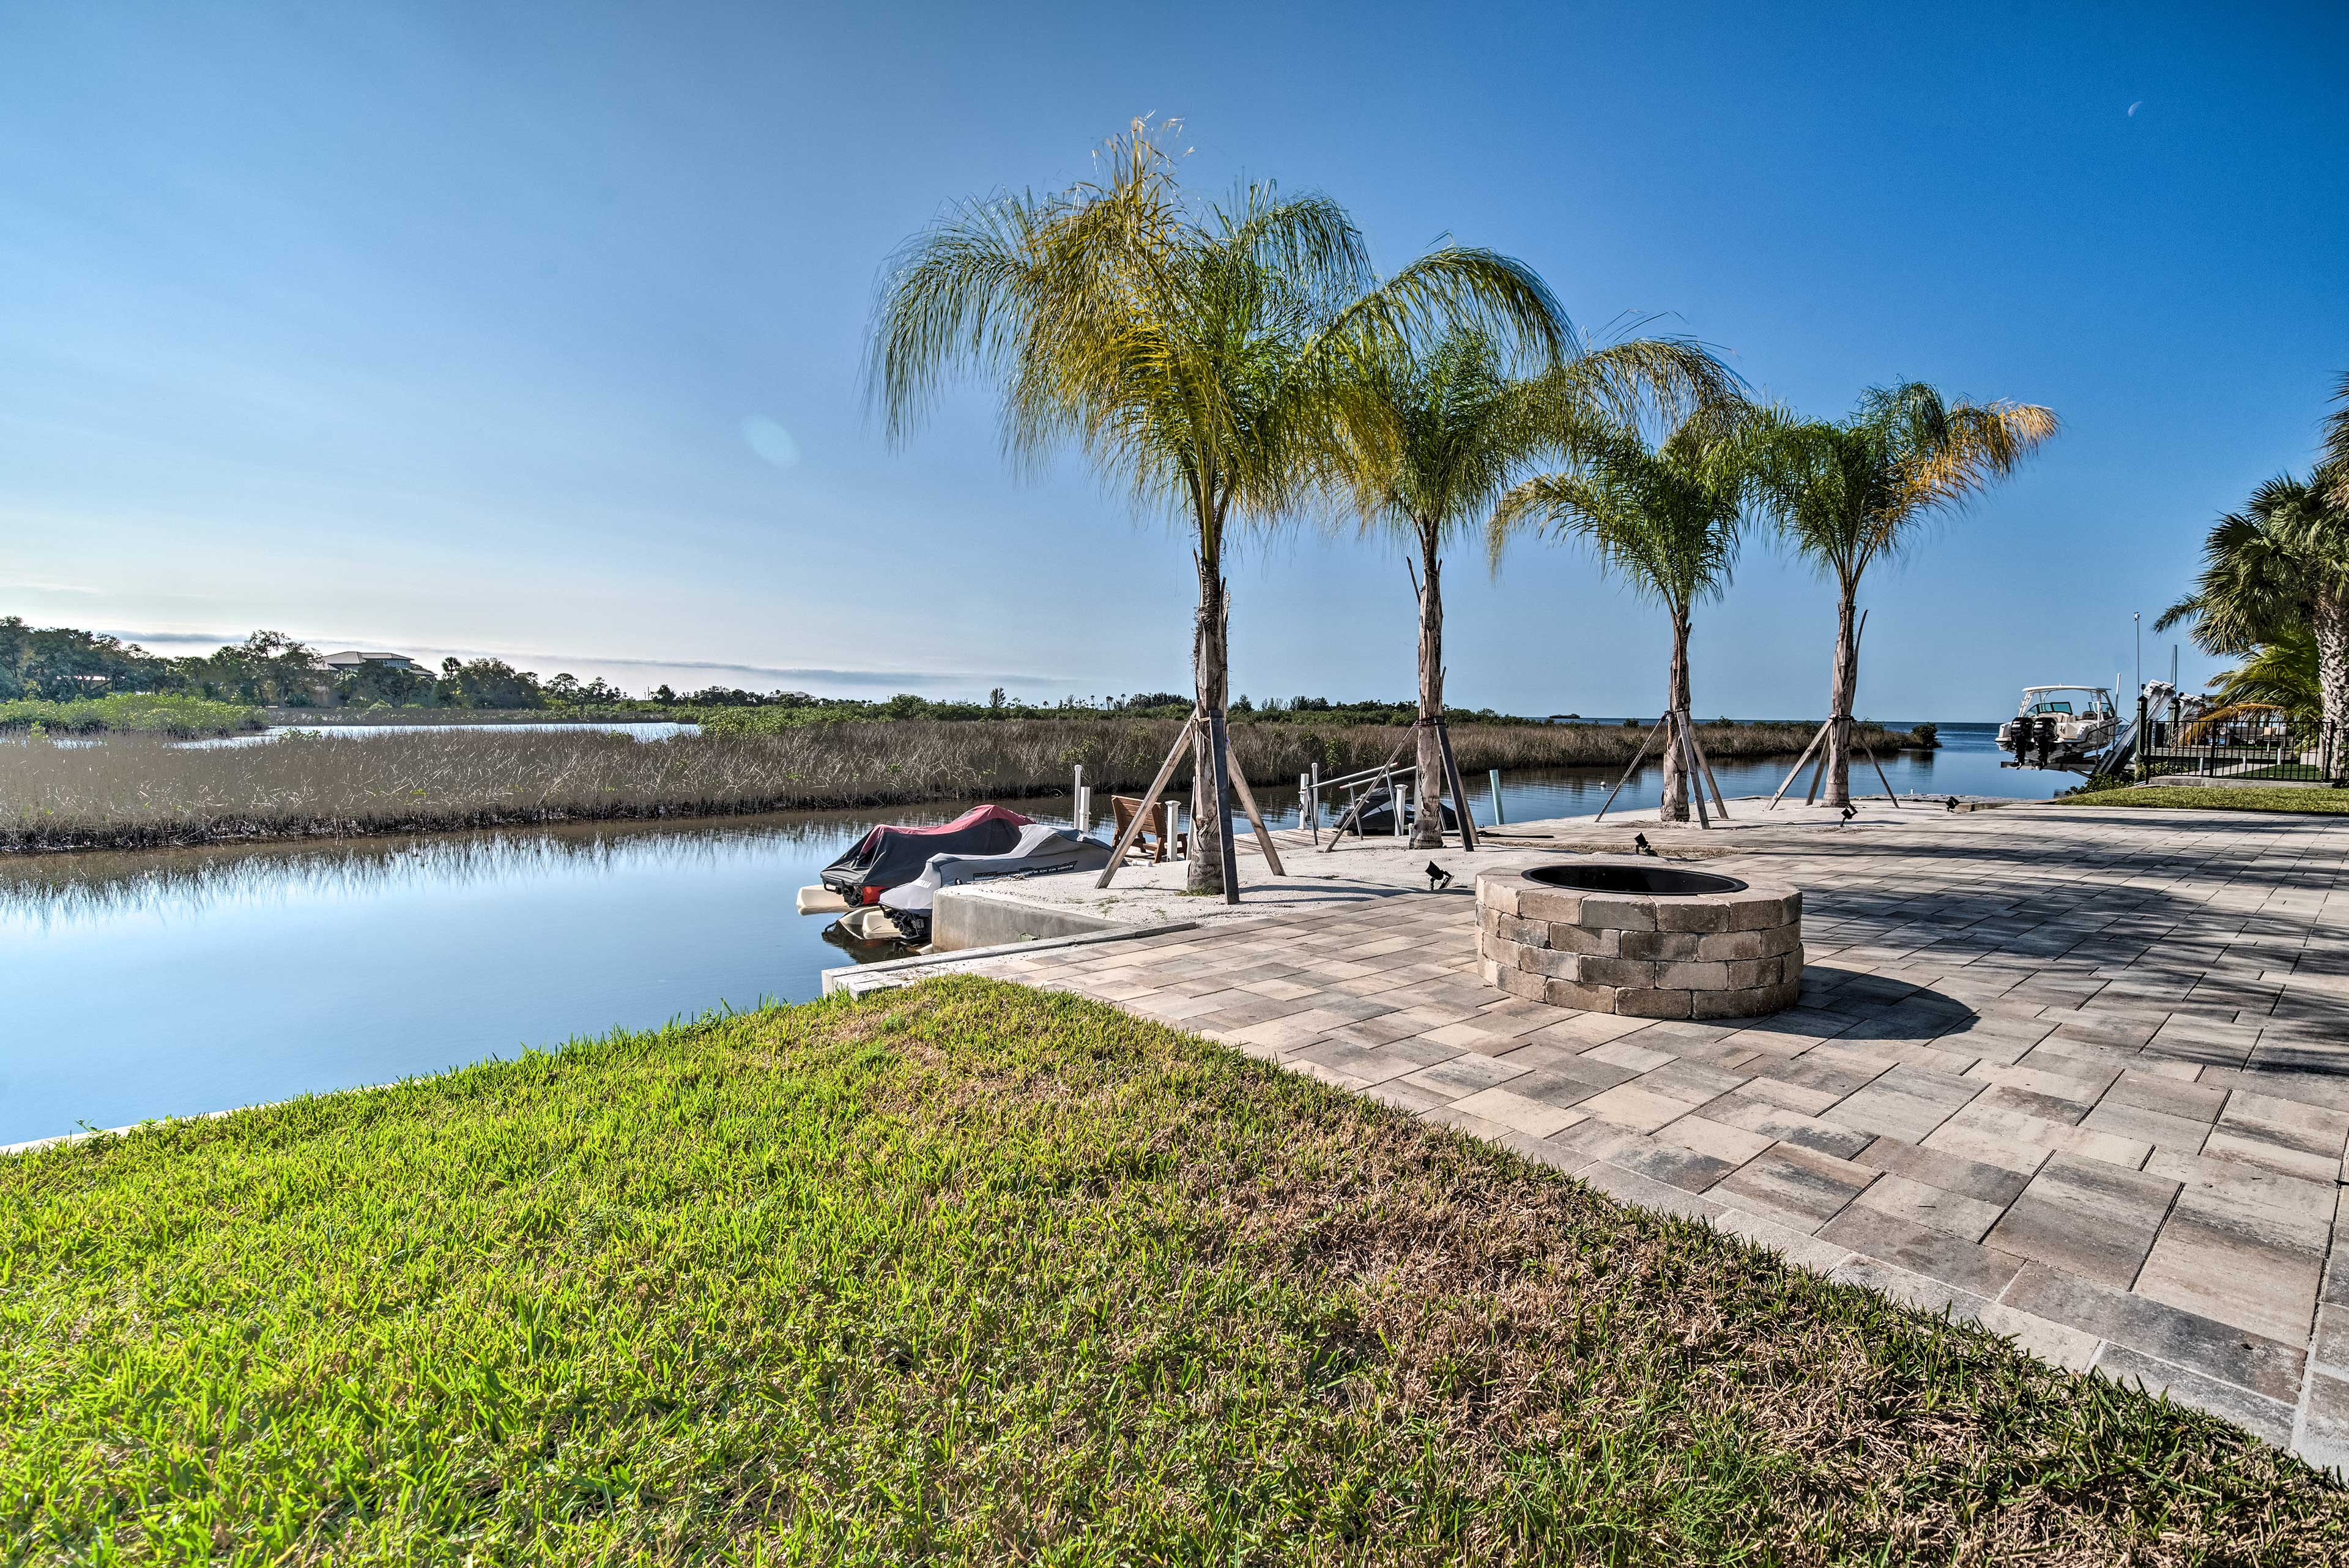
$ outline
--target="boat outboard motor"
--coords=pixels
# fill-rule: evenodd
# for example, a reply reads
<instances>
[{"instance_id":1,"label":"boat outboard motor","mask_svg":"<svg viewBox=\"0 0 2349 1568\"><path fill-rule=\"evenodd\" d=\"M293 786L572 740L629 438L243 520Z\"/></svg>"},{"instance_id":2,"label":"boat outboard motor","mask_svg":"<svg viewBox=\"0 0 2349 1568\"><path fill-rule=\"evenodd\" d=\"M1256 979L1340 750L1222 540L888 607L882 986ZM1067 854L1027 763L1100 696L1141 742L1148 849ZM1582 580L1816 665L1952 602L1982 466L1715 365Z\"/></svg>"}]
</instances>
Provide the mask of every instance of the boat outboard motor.
<instances>
[{"instance_id":1,"label":"boat outboard motor","mask_svg":"<svg viewBox=\"0 0 2349 1568\"><path fill-rule=\"evenodd\" d=\"M2018 766L2027 763L2034 732L2034 720L2028 712L2017 715L2010 723L2008 738Z\"/></svg>"},{"instance_id":2,"label":"boat outboard motor","mask_svg":"<svg viewBox=\"0 0 2349 1568\"><path fill-rule=\"evenodd\" d=\"M2035 742L2038 763L2043 767L2048 766L2052 761L2056 743L2057 720L2053 714L2044 714L2037 717Z\"/></svg>"}]
</instances>

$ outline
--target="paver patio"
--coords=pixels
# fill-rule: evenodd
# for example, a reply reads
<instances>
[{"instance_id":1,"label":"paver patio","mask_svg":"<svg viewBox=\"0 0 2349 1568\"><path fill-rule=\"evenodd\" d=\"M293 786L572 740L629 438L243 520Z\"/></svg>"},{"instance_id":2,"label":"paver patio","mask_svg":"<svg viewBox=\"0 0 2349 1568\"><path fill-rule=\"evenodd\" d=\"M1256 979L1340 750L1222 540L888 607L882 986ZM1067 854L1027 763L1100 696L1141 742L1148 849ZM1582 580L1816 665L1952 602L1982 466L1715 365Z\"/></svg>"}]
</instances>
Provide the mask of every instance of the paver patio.
<instances>
[{"instance_id":1,"label":"paver patio","mask_svg":"<svg viewBox=\"0 0 2349 1568\"><path fill-rule=\"evenodd\" d=\"M1816 1269L1995 1329L2054 1362L2133 1382L2223 1416L2320 1465L2349 1469L2349 824L2339 819L2024 806L1860 833L1816 832L1706 862L1791 881L1805 891L1806 961L1799 1007L1745 1023L1649 1023L1506 998L1478 980L1473 891L1398 892L1342 907L1122 941L969 961L969 969L1104 999L1519 1150L1639 1205L1705 1219ZM1545 855L1517 849L1443 857L1456 870L1537 863Z\"/></svg>"}]
</instances>

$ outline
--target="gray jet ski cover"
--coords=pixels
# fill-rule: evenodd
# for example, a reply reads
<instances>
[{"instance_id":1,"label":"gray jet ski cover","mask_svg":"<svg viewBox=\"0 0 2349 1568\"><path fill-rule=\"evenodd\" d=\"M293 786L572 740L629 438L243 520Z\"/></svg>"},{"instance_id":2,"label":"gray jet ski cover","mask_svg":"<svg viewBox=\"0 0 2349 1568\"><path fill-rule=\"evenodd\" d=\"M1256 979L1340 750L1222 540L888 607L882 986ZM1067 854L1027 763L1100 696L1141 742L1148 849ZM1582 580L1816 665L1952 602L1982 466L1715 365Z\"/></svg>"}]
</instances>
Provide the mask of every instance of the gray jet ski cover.
<instances>
[{"instance_id":1,"label":"gray jet ski cover","mask_svg":"<svg viewBox=\"0 0 2349 1568\"><path fill-rule=\"evenodd\" d=\"M1111 846L1071 830L1034 823L1020 829L1017 844L1006 853L988 855L946 853L931 856L920 877L883 892L881 907L894 913L927 913L939 888L1002 877L1100 869L1109 862Z\"/></svg>"},{"instance_id":2,"label":"gray jet ski cover","mask_svg":"<svg viewBox=\"0 0 2349 1568\"><path fill-rule=\"evenodd\" d=\"M928 827L876 826L822 871L819 880L853 904L874 903L881 891L914 880L933 855L950 852L993 856L1011 849L1032 819L999 805L988 805L973 808L948 823Z\"/></svg>"}]
</instances>

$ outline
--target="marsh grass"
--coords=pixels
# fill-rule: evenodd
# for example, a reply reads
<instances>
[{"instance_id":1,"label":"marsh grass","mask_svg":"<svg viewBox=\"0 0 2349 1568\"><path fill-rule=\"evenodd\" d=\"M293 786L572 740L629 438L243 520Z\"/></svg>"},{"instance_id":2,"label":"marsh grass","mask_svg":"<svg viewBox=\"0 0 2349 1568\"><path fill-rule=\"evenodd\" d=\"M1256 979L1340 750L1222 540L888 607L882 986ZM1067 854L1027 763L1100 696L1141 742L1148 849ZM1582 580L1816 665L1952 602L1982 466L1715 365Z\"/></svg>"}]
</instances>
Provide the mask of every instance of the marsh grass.
<instances>
[{"instance_id":1,"label":"marsh grass","mask_svg":"<svg viewBox=\"0 0 2349 1568\"><path fill-rule=\"evenodd\" d=\"M128 737L92 746L0 743L0 849L116 848L632 817L674 817L1020 796L1064 791L1078 763L1096 789L1142 789L1152 777L1178 729L1175 721L1086 719L970 723L925 721L828 724L761 735L684 735L651 742L595 730L515 732L489 729L388 732L356 738L295 733L254 745L182 749ZM1269 804L1289 797L1295 777L1319 763L1326 774L1378 764L1411 733L1407 728L1247 724L1232 730L1236 760ZM1644 732L1590 726L1466 726L1453 733L1462 770L1625 764ZM1791 725L1701 727L1715 760L1799 750L1809 730Z\"/></svg>"},{"instance_id":2,"label":"marsh grass","mask_svg":"<svg viewBox=\"0 0 2349 1568\"><path fill-rule=\"evenodd\" d=\"M967 978L896 993L734 1016L0 1161L0 1532L26 1563L909 1563L1738 1562L2324 1563L2349 1550L2349 1495L2226 1423L2041 1364L1973 1327L1945 1324L1800 1271L1699 1224L1637 1212L1506 1152L1094 1002Z\"/></svg>"}]
</instances>

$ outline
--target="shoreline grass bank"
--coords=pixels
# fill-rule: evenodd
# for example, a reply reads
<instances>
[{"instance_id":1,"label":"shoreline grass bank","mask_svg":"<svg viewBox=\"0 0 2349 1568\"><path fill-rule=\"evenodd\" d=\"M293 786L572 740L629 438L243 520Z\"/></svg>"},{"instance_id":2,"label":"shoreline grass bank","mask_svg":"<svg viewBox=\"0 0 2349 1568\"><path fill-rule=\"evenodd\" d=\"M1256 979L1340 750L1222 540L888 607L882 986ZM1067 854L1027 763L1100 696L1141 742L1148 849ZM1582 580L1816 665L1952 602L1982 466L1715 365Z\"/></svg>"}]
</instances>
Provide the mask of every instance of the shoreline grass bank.
<instances>
[{"instance_id":1,"label":"shoreline grass bank","mask_svg":"<svg viewBox=\"0 0 2349 1568\"><path fill-rule=\"evenodd\" d=\"M974 1561L1977 1561L2320 1563L2349 1549L2349 1493L2220 1420L2041 1364L1996 1338L1823 1280L1700 1224L1638 1212L1501 1150L1095 1002L966 978L912 990L730 1017L1 1160L0 1524L26 1563Z\"/></svg>"},{"instance_id":2,"label":"shoreline grass bank","mask_svg":"<svg viewBox=\"0 0 2349 1568\"><path fill-rule=\"evenodd\" d=\"M2319 787L2261 787L2253 785L2220 784L2216 785L2166 785L2104 787L2054 796L2048 804L2067 806L2113 806L2195 810L2275 812L2314 815L2349 815L2349 789Z\"/></svg>"},{"instance_id":3,"label":"shoreline grass bank","mask_svg":"<svg viewBox=\"0 0 2349 1568\"><path fill-rule=\"evenodd\" d=\"M1015 799L1064 791L1078 763L1097 790L1138 790L1147 784L1176 734L1177 721L1090 719L973 723L915 720L797 727L762 735L685 735L648 742L598 731L423 730L357 738L295 734L249 746L187 749L126 739L94 746L0 745L0 851L32 852L138 848L633 818L708 817L781 810L876 807L975 798ZM1325 774L1378 764L1411 736L1404 727L1239 724L1231 731L1235 759L1268 805L1290 797L1295 777L1319 763ZM1452 732L1462 770L1624 766L1645 731L1588 726L1464 726ZM1808 741L1810 726L1788 724L1699 726L1702 742L1715 760L1785 755ZM1896 746L1904 737L1878 731L1871 743Z\"/></svg>"},{"instance_id":4,"label":"shoreline grass bank","mask_svg":"<svg viewBox=\"0 0 2349 1568\"><path fill-rule=\"evenodd\" d=\"M159 734L181 738L215 737L261 730L264 725L262 711L255 707L181 695L130 693L67 701L21 699L0 701L0 735L36 730L81 735L106 733Z\"/></svg>"}]
</instances>

